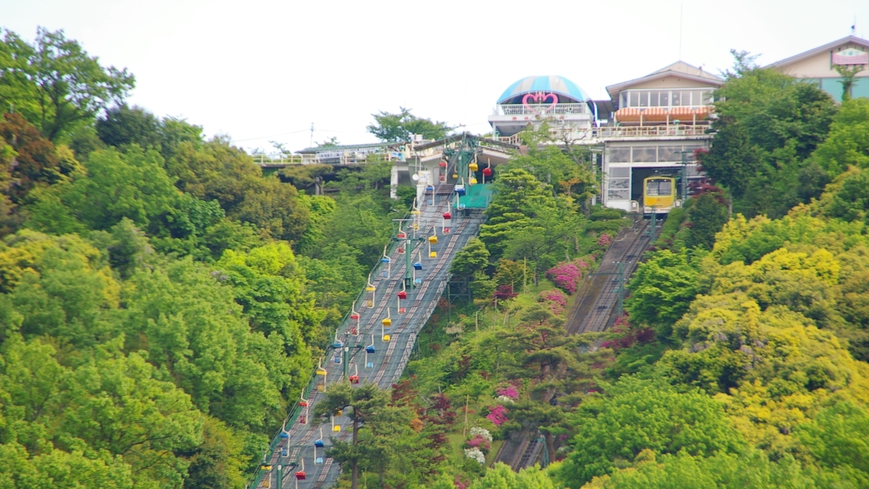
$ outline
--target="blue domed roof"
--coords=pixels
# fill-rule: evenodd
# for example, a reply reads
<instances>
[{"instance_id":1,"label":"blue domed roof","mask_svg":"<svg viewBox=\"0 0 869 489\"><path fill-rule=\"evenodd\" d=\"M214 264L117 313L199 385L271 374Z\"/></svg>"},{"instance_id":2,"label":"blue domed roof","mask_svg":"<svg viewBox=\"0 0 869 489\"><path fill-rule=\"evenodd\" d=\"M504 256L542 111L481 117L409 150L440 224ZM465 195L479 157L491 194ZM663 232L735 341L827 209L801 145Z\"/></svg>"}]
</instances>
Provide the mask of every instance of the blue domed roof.
<instances>
[{"instance_id":1,"label":"blue domed roof","mask_svg":"<svg viewBox=\"0 0 869 489\"><path fill-rule=\"evenodd\" d=\"M578 102L584 102L589 100L590 98L581 88L571 81L561 76L531 76L519 80L509 86L499 98L498 103L502 104L513 100L514 104L518 102L517 97L522 96L528 93L541 92L551 92L562 96L566 96Z\"/></svg>"}]
</instances>

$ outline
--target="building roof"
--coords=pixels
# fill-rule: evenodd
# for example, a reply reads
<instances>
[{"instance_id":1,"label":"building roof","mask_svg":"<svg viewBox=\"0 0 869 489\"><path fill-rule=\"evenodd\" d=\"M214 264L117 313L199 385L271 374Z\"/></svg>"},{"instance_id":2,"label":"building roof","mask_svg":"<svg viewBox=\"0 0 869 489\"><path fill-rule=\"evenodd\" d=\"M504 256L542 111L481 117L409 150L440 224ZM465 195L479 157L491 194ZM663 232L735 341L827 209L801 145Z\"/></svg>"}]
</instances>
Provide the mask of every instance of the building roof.
<instances>
[{"instance_id":1,"label":"building roof","mask_svg":"<svg viewBox=\"0 0 869 489\"><path fill-rule=\"evenodd\" d=\"M584 102L590 99L588 95L577 85L565 77L552 75L554 76L532 76L521 79L510 85L502 94L498 100L498 104L511 103L516 103L520 102L519 97L529 93L543 92L547 92L568 97L578 102Z\"/></svg>"},{"instance_id":2,"label":"building roof","mask_svg":"<svg viewBox=\"0 0 869 489\"><path fill-rule=\"evenodd\" d=\"M380 142L378 143L372 143L349 145L329 145L325 146L311 147L296 151L297 154L314 154L323 152L342 151L348 151L378 148L383 148L402 145L406 143L400 142Z\"/></svg>"},{"instance_id":3,"label":"building roof","mask_svg":"<svg viewBox=\"0 0 869 489\"><path fill-rule=\"evenodd\" d=\"M848 36L840 39L804 52L784 59L770 64L768 67L780 67L789 65L809 58L818 54L831 51L838 47L848 44L855 44L865 48L869 48L869 41L853 35Z\"/></svg>"},{"instance_id":4,"label":"building roof","mask_svg":"<svg viewBox=\"0 0 869 489\"><path fill-rule=\"evenodd\" d=\"M705 82L711 85L721 86L724 82L723 79L698 67L694 66L683 61L677 61L646 76L606 87L607 91L614 100L617 97L618 93L635 85L669 76L676 76L691 80Z\"/></svg>"}]
</instances>

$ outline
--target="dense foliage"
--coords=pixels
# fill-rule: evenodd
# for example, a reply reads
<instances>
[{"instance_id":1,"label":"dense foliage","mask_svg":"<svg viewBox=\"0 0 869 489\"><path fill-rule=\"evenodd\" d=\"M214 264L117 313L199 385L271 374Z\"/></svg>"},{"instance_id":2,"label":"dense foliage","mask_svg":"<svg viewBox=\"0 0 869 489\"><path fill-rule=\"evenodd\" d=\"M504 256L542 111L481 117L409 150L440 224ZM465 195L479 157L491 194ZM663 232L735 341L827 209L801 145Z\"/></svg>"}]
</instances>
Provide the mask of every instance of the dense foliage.
<instances>
[{"instance_id":1,"label":"dense foliage","mask_svg":"<svg viewBox=\"0 0 869 489\"><path fill-rule=\"evenodd\" d=\"M6 69L0 77L0 99L4 108L14 108L0 122L0 388L0 487L243 487L248 470L311 375L314 360L363 281L374 247L380 250L392 210L382 188L383 164L359 174L338 175L352 191L334 197L306 196L274 176L266 177L245 152L218 138L204 140L201 128L176 118L158 118L143 108L122 104L134 80L125 70L104 67L61 33L40 29L34 46L7 30L0 46L0 59Z\"/></svg>"},{"instance_id":2,"label":"dense foliage","mask_svg":"<svg viewBox=\"0 0 869 489\"><path fill-rule=\"evenodd\" d=\"M671 215L630 283L625 315L607 333L568 334L571 307L618 231L628 222L619 211L589 206L596 182L587 156L571 148L533 147L498 170L487 222L452 263L453 287L422 334L405 378L386 393L372 385L332 387L313 415L326 419L340 409L352 419L352 440L335 443L328 454L364 487L510 488L869 487L869 245L866 228L869 223L869 101L848 100L838 107L818 89L753 65L744 53L719 94L713 144L699 159L713 182ZM373 163L358 172L342 171L327 185L333 196L307 195L274 176L265 176L246 153L220 138L205 140L200 127L122 103L134 80L126 71L104 67L61 33L40 30L32 46L8 30L0 47L0 61L11 67L0 79L0 102L16 109L0 121L0 468L1 487L244 487L244 475L305 385L329 331L341 318L389 236L393 210L383 187L390 163ZM444 135L447 126L402 112L380 114L369 129L388 141L406 141L411 133ZM541 437L548 466L515 473L495 459L511 436ZM301 183L327 169L283 172Z\"/></svg>"}]
</instances>

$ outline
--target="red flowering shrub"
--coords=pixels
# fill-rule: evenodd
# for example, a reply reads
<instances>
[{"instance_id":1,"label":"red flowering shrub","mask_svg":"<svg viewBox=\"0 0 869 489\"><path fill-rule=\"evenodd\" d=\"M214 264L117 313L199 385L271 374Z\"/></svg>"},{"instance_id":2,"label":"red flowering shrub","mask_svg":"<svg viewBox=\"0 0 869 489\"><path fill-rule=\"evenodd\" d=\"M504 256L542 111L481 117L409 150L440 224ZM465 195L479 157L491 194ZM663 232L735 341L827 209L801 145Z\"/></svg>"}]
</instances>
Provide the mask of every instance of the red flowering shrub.
<instances>
[{"instance_id":1,"label":"red flowering shrub","mask_svg":"<svg viewBox=\"0 0 869 489\"><path fill-rule=\"evenodd\" d=\"M518 399L519 394L516 388L512 386L508 386L505 388L495 390L498 396L504 396L509 398L513 400Z\"/></svg>"},{"instance_id":2,"label":"red flowering shrub","mask_svg":"<svg viewBox=\"0 0 869 489\"><path fill-rule=\"evenodd\" d=\"M538 302L544 302L548 304L555 315L559 315L563 313L567 304L567 298L565 294L559 290L555 289L543 291L538 295Z\"/></svg>"},{"instance_id":3,"label":"red flowering shrub","mask_svg":"<svg viewBox=\"0 0 869 489\"><path fill-rule=\"evenodd\" d=\"M582 272L576 264L572 263L560 263L546 271L546 277L553 281L556 286L569 294L574 294L582 277Z\"/></svg>"},{"instance_id":4,"label":"red flowering shrub","mask_svg":"<svg viewBox=\"0 0 869 489\"><path fill-rule=\"evenodd\" d=\"M602 247L606 247L612 244L613 240L612 236L606 233L602 233L599 237L597 241L597 245Z\"/></svg>"},{"instance_id":5,"label":"red flowering shrub","mask_svg":"<svg viewBox=\"0 0 869 489\"><path fill-rule=\"evenodd\" d=\"M502 405L498 405L490 409L490 413L485 417L488 419L497 427L509 420L506 415L507 411Z\"/></svg>"}]
</instances>

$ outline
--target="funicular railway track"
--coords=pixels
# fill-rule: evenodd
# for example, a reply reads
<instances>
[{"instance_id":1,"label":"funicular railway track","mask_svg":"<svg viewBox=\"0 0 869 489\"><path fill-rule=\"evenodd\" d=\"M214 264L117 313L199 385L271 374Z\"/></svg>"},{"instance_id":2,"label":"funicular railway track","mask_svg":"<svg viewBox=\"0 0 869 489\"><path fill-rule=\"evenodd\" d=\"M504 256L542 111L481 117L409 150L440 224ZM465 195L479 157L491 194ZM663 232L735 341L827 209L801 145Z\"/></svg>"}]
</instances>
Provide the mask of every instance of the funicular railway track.
<instances>
[{"instance_id":1,"label":"funicular railway track","mask_svg":"<svg viewBox=\"0 0 869 489\"><path fill-rule=\"evenodd\" d=\"M481 218L454 216L449 233L443 233L443 213L450 209L449 195L442 195L437 204L422 203L418 231L406 230L412 237L424 239L436 234L440 241L431 249L438 252L438 258L431 259L419 256L424 269L413 272L421 281L416 287L407 290L408 296L401 304L407 306L404 314L398 314L397 294L401 290L407 268L406 256L398 254L396 245L389 252L391 268L382 264L372 272L370 286L374 286L372 307L365 307L368 297L364 291L359 297L357 307L359 318L353 321L348 316L338 329L335 340L343 346L331 350L302 400L306 407L296 407L289 417L285 428L275 438L262 464L270 469L263 471L253 487L297 487L302 489L331 487L337 481L341 468L324 454L334 440L348 441L351 435L349 419L343 416L335 416L332 423L321 425L311 417L315 406L325 398L329 383L347 381L344 374L358 376L360 383L371 382L385 389L397 381L409 360L418 332L429 318L446 286L448 272L453 256L478 230ZM381 329L382 319L389 316L394 324L389 329ZM298 471L305 471L305 479L297 479ZM281 482L277 480L278 472L282 472ZM350 334L354 325L357 335ZM391 336L387 342L382 333Z\"/></svg>"},{"instance_id":2,"label":"funicular railway track","mask_svg":"<svg viewBox=\"0 0 869 489\"><path fill-rule=\"evenodd\" d=\"M626 285L628 279L636 268L650 242L649 222L638 217L631 227L620 232L606 253L597 272L588 276L578 291L579 298L570 313L566 327L568 334L605 331L615 320L615 311L619 298L620 288ZM543 448L536 433L525 432L520 439L505 442L496 459L509 465L517 471L534 463Z\"/></svg>"},{"instance_id":3,"label":"funicular railway track","mask_svg":"<svg viewBox=\"0 0 869 489\"><path fill-rule=\"evenodd\" d=\"M648 233L649 222L641 219L635 222L632 228L621 231L606 253L597 272L593 275L588 287L579 302L573 309L567 325L568 334L575 334L587 332L601 332L608 328L614 320L614 311L619 299L620 287L624 287L628 279L635 269L644 251L648 246L650 237Z\"/></svg>"}]
</instances>

